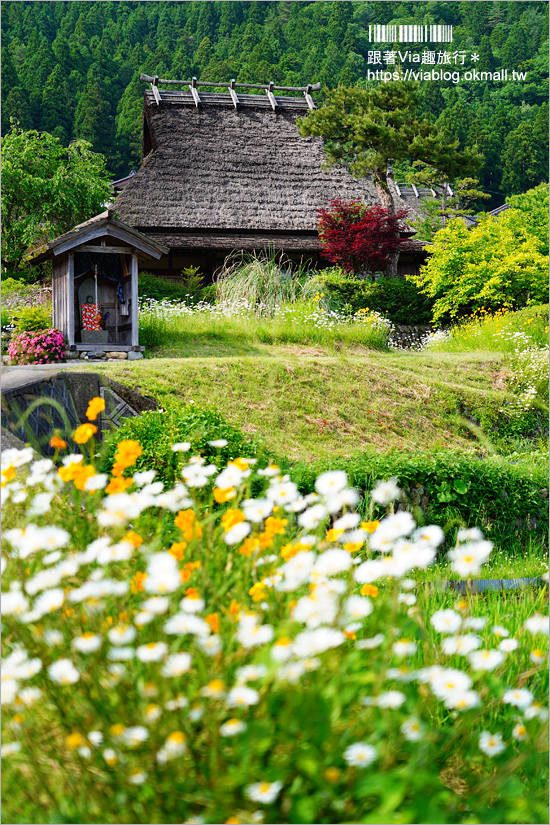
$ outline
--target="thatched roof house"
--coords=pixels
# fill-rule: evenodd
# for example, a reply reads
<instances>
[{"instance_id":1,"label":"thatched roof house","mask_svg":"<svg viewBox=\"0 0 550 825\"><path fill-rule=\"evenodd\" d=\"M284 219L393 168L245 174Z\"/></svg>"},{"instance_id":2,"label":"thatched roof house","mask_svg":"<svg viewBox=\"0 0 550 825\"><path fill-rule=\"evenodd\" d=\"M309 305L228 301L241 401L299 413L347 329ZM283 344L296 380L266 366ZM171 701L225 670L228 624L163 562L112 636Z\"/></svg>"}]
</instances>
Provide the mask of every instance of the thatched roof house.
<instances>
[{"instance_id":1,"label":"thatched roof house","mask_svg":"<svg viewBox=\"0 0 550 825\"><path fill-rule=\"evenodd\" d=\"M137 173L119 182L116 209L121 219L172 251L158 264L159 274L177 275L184 266L198 263L205 272L214 270L232 250L255 250L272 246L292 256L317 257L320 249L316 228L318 210L337 197L345 199L362 198L368 205L378 203L377 193L370 179L355 179L341 166L325 172L323 139L300 136L295 123L315 105L309 86L300 97L281 96L276 87L266 88L263 94L236 94L234 83L225 93L203 92L196 85L175 91L159 90L157 78L144 96L142 165ZM398 209L406 208L413 217L418 205L418 196L405 197L392 181L394 200ZM413 241L403 255L401 269L408 272L407 251L418 254L418 244Z\"/></svg>"}]
</instances>

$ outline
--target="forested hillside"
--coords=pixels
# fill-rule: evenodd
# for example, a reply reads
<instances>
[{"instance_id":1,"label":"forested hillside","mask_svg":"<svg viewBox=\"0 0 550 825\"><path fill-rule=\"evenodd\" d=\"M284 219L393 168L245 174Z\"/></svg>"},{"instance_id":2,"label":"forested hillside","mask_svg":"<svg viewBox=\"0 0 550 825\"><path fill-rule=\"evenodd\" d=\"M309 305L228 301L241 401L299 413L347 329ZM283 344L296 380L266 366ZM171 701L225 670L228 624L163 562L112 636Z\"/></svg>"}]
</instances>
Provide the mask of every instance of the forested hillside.
<instances>
[{"instance_id":1,"label":"forested hillside","mask_svg":"<svg viewBox=\"0 0 550 825\"><path fill-rule=\"evenodd\" d=\"M524 82L428 82L421 84L423 111L462 146L477 144L486 161L480 174L481 186L493 196L489 205L502 202L504 195L522 192L548 178L548 4L544 2L496 2L6 2L2 4L2 131L9 129L10 118L17 118L21 126L51 132L65 144L76 136L90 140L95 151L104 153L114 179L139 166L141 151L141 114L144 85L139 79L140 71L183 80L191 76L214 81L273 82L285 86L320 81L324 89L342 85L365 84L369 50L386 47L369 43L369 24L412 23L441 23L454 25L454 38L448 49L479 53L478 70L516 69L527 73Z\"/></svg>"}]
</instances>

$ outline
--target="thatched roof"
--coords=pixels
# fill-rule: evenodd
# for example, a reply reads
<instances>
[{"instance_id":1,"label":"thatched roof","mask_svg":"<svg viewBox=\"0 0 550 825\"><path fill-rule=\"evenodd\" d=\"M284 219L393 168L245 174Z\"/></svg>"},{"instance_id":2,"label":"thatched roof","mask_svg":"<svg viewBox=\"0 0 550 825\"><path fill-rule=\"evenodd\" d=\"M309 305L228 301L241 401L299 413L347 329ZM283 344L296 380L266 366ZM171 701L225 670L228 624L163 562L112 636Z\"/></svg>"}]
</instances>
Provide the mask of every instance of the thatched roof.
<instances>
[{"instance_id":1,"label":"thatched roof","mask_svg":"<svg viewBox=\"0 0 550 825\"><path fill-rule=\"evenodd\" d=\"M245 236L272 235L275 246L281 236L294 235L295 248L311 248L311 235L316 235L317 211L338 197L347 200L361 198L370 206L379 202L376 191L370 179L355 179L341 166L328 172L322 169L325 157L322 138L300 137L295 121L307 114L308 105L303 98L277 96L277 108L273 110L265 95L239 95L239 106L235 107L229 93L201 93L201 103L197 106L190 92L161 92L160 97L147 90L144 103L144 146L147 153L138 172L126 182L116 201L116 210L124 221L171 246L185 245L233 248L242 245ZM397 209L417 207L418 199L407 202L393 189Z\"/></svg>"}]
</instances>

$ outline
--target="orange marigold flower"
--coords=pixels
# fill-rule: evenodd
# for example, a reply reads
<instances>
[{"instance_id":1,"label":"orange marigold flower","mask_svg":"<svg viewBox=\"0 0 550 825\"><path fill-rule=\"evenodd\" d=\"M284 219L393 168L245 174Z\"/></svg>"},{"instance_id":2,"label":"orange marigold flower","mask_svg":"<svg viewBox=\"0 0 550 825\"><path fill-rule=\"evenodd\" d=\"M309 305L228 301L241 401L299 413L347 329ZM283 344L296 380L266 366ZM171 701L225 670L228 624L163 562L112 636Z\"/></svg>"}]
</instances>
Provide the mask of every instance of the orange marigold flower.
<instances>
[{"instance_id":1,"label":"orange marigold flower","mask_svg":"<svg viewBox=\"0 0 550 825\"><path fill-rule=\"evenodd\" d=\"M112 471L112 476L121 476L124 470L133 464L142 453L142 448L138 441L129 439L121 441L118 445Z\"/></svg>"},{"instance_id":2,"label":"orange marigold flower","mask_svg":"<svg viewBox=\"0 0 550 825\"><path fill-rule=\"evenodd\" d=\"M213 491L214 498L216 502L220 504L225 503L235 496L235 487L223 488L224 489L215 487Z\"/></svg>"},{"instance_id":3,"label":"orange marigold flower","mask_svg":"<svg viewBox=\"0 0 550 825\"><path fill-rule=\"evenodd\" d=\"M213 633L217 633L219 628L219 620L218 613L216 612L205 616L205 620L210 627Z\"/></svg>"},{"instance_id":4,"label":"orange marigold flower","mask_svg":"<svg viewBox=\"0 0 550 825\"><path fill-rule=\"evenodd\" d=\"M263 550L272 547L273 543L273 537L269 533L263 532L259 534L258 539L260 547Z\"/></svg>"},{"instance_id":5,"label":"orange marigold flower","mask_svg":"<svg viewBox=\"0 0 550 825\"><path fill-rule=\"evenodd\" d=\"M245 517L243 512L238 509L229 509L221 518L222 527L226 533L239 523L245 521Z\"/></svg>"},{"instance_id":6,"label":"orange marigold flower","mask_svg":"<svg viewBox=\"0 0 550 825\"><path fill-rule=\"evenodd\" d=\"M260 543L257 537L247 536L242 545L239 549L239 553L245 556L251 555L255 551L260 548Z\"/></svg>"},{"instance_id":7,"label":"orange marigold flower","mask_svg":"<svg viewBox=\"0 0 550 825\"><path fill-rule=\"evenodd\" d=\"M78 444L83 444L87 443L92 436L98 431L96 426L90 423L86 423L79 426L75 431L73 436L73 440Z\"/></svg>"},{"instance_id":8,"label":"orange marigold flower","mask_svg":"<svg viewBox=\"0 0 550 825\"><path fill-rule=\"evenodd\" d=\"M364 584L360 590L360 594L364 596L368 596L375 597L379 594L379 589L377 586L369 584Z\"/></svg>"},{"instance_id":9,"label":"orange marigold flower","mask_svg":"<svg viewBox=\"0 0 550 825\"><path fill-rule=\"evenodd\" d=\"M77 471L74 477L74 484L76 488L80 490L84 490L85 488L86 481L90 478L96 475L95 468L91 465L86 465L78 464L79 471Z\"/></svg>"},{"instance_id":10,"label":"orange marigold flower","mask_svg":"<svg viewBox=\"0 0 550 825\"><path fill-rule=\"evenodd\" d=\"M239 613L240 609L240 604L234 599L232 599L229 609L230 614L235 616Z\"/></svg>"},{"instance_id":11,"label":"orange marigold flower","mask_svg":"<svg viewBox=\"0 0 550 825\"><path fill-rule=\"evenodd\" d=\"M288 519L283 519L277 518L270 516L265 521L264 531L268 534L272 536L279 535L279 534L283 535L285 531L284 528L288 523Z\"/></svg>"},{"instance_id":12,"label":"orange marigold flower","mask_svg":"<svg viewBox=\"0 0 550 825\"><path fill-rule=\"evenodd\" d=\"M351 640L355 640L357 637L356 638L356 633L347 631L344 630L344 634L347 638Z\"/></svg>"},{"instance_id":13,"label":"orange marigold flower","mask_svg":"<svg viewBox=\"0 0 550 825\"><path fill-rule=\"evenodd\" d=\"M188 569L188 570L192 571L196 569L200 569L201 565L201 561L192 561L190 562L189 562L184 565L184 569Z\"/></svg>"},{"instance_id":14,"label":"orange marigold flower","mask_svg":"<svg viewBox=\"0 0 550 825\"><path fill-rule=\"evenodd\" d=\"M90 400L86 414L86 417L91 421L96 420L97 416L101 412L105 409L105 400L99 397L95 397Z\"/></svg>"},{"instance_id":15,"label":"orange marigold flower","mask_svg":"<svg viewBox=\"0 0 550 825\"><path fill-rule=\"evenodd\" d=\"M63 449L67 447L67 442L63 440L60 436L55 435L50 439L49 444L53 449Z\"/></svg>"},{"instance_id":16,"label":"orange marigold flower","mask_svg":"<svg viewBox=\"0 0 550 825\"><path fill-rule=\"evenodd\" d=\"M144 591L144 582L148 575L138 570L135 575L132 579L130 584L130 588L132 593L136 593Z\"/></svg>"},{"instance_id":17,"label":"orange marigold flower","mask_svg":"<svg viewBox=\"0 0 550 825\"><path fill-rule=\"evenodd\" d=\"M180 581L183 583L187 582L191 577L192 573L189 569L185 569L180 570Z\"/></svg>"},{"instance_id":18,"label":"orange marigold flower","mask_svg":"<svg viewBox=\"0 0 550 825\"><path fill-rule=\"evenodd\" d=\"M168 552L175 558L179 561L183 560L185 550L188 546L187 542L181 542L173 543Z\"/></svg>"},{"instance_id":19,"label":"orange marigold flower","mask_svg":"<svg viewBox=\"0 0 550 825\"><path fill-rule=\"evenodd\" d=\"M188 542L201 537L203 533L201 526L195 522L195 513L191 508L184 511L179 511L174 522L177 527L182 531L184 540Z\"/></svg>"},{"instance_id":20,"label":"orange marigold flower","mask_svg":"<svg viewBox=\"0 0 550 825\"><path fill-rule=\"evenodd\" d=\"M114 494L123 492L134 483L132 478L117 477L112 479L111 480L105 489L107 494Z\"/></svg>"},{"instance_id":21,"label":"orange marigold flower","mask_svg":"<svg viewBox=\"0 0 550 825\"><path fill-rule=\"evenodd\" d=\"M143 539L135 531L130 531L123 537L123 541L126 541L132 544L136 549L143 544Z\"/></svg>"}]
</instances>

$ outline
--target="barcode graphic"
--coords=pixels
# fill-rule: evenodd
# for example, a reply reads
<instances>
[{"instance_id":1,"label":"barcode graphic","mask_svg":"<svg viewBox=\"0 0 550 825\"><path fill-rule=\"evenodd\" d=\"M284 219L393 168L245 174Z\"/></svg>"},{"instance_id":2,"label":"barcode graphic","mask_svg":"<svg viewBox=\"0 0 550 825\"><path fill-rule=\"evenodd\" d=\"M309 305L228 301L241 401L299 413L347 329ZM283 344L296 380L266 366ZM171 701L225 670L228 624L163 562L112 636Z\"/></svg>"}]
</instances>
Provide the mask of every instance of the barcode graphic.
<instances>
[{"instance_id":1,"label":"barcode graphic","mask_svg":"<svg viewBox=\"0 0 550 825\"><path fill-rule=\"evenodd\" d=\"M397 41L401 43L410 42L430 42L435 43L452 42L453 38L453 25L369 25L369 42L388 43L393 43Z\"/></svg>"}]
</instances>

